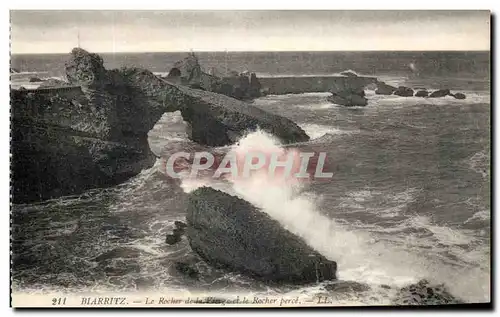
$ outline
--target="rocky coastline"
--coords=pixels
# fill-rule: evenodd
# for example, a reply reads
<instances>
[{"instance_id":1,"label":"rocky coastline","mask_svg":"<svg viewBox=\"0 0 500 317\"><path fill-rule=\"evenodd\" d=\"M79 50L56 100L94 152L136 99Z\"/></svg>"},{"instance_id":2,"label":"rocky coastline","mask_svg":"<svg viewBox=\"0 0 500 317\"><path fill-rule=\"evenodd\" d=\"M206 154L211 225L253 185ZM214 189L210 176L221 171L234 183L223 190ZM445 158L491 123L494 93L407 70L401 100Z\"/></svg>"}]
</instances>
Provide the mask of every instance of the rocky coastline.
<instances>
[{"instance_id":1,"label":"rocky coastline","mask_svg":"<svg viewBox=\"0 0 500 317\"><path fill-rule=\"evenodd\" d=\"M187 133L190 140L203 147L231 145L236 142L249 131L259 128L275 136L286 145L309 141L309 137L302 128L287 118L266 112L246 101L266 94L263 82L254 73L235 74L231 77L221 78L204 72L195 55L191 54L174 65L167 76L162 78L145 69L137 68L106 69L99 55L75 47L65 68L67 82L52 81L41 85L63 87L67 89L42 91L22 90L11 90L12 126L12 194L14 203L28 203L82 193L88 189L112 186L123 182L153 165L157 158L149 148L148 133L164 113L179 111L188 127ZM328 259L258 208L244 200L208 187L202 187L190 193L186 210L186 224L177 221L174 231L166 236L165 243L174 246L185 234L194 253L210 265L268 282L308 284L337 280L337 264L334 259ZM370 77L361 77L349 70L331 87L328 101L345 106L366 106L368 102L363 89L370 84L377 85L376 94L414 95L414 90L406 87L393 87ZM427 292L432 303L459 303L445 291L442 300L429 289L425 281L401 290L400 304L428 303L428 299L414 299L414 293ZM187 263L178 262L174 268L193 279L200 274ZM460 93L453 94L448 90L442 90L421 96L431 98L452 95L459 100L466 97Z\"/></svg>"}]
</instances>

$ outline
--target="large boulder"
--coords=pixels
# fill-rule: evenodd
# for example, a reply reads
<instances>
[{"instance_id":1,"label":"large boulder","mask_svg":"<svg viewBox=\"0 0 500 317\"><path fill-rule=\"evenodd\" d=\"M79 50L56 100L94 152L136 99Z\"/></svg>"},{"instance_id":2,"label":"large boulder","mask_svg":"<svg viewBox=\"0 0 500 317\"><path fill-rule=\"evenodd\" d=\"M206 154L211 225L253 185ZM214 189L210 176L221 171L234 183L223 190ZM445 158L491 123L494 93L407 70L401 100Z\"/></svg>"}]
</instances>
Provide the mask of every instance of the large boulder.
<instances>
[{"instance_id":1,"label":"large boulder","mask_svg":"<svg viewBox=\"0 0 500 317\"><path fill-rule=\"evenodd\" d=\"M433 92L428 96L431 98L433 98L444 97L451 94L450 90L448 89L441 89Z\"/></svg>"},{"instance_id":2,"label":"large boulder","mask_svg":"<svg viewBox=\"0 0 500 317\"><path fill-rule=\"evenodd\" d=\"M414 95L414 90L408 87L403 86L399 86L394 92L393 94L399 96L406 97L410 97Z\"/></svg>"},{"instance_id":3,"label":"large boulder","mask_svg":"<svg viewBox=\"0 0 500 317\"><path fill-rule=\"evenodd\" d=\"M415 93L414 97L415 96L416 97L427 97L429 93L428 92L427 90L423 89L419 90Z\"/></svg>"},{"instance_id":4,"label":"large boulder","mask_svg":"<svg viewBox=\"0 0 500 317\"><path fill-rule=\"evenodd\" d=\"M326 280L334 280L336 276L336 262L327 259L307 245L303 240L285 229L276 221L246 201L208 187L204 187L196 190L189 195L189 199L187 215L187 235L192 249L206 261L214 266L238 272L264 280L300 283L316 282Z\"/></svg>"},{"instance_id":5,"label":"large boulder","mask_svg":"<svg viewBox=\"0 0 500 317\"><path fill-rule=\"evenodd\" d=\"M376 94L381 95L391 95L398 89L381 81L378 81L377 84L377 88L375 91Z\"/></svg>"}]
</instances>

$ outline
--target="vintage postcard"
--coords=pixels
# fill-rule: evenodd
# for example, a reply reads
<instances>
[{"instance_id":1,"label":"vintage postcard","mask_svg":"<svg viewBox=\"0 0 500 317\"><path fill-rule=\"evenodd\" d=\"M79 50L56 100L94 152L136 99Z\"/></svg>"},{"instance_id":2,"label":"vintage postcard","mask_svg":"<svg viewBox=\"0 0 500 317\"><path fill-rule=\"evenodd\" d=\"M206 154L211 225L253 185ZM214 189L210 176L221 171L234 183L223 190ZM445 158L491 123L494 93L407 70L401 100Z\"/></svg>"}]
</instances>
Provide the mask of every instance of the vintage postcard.
<instances>
[{"instance_id":1,"label":"vintage postcard","mask_svg":"<svg viewBox=\"0 0 500 317\"><path fill-rule=\"evenodd\" d=\"M13 10L11 16L10 104L11 120L11 307L164 307L286 307L411 306L481 304L491 308L491 197L490 168L491 138L490 11L47 11Z\"/></svg>"}]
</instances>

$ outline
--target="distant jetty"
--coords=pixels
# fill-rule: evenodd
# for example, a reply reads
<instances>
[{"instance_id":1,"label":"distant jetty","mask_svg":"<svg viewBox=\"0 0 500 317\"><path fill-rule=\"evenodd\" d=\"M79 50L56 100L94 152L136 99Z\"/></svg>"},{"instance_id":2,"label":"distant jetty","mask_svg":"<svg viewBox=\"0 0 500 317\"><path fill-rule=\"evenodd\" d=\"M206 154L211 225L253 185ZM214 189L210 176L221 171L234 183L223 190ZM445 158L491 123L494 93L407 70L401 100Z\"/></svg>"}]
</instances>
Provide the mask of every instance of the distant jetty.
<instances>
[{"instance_id":1,"label":"distant jetty","mask_svg":"<svg viewBox=\"0 0 500 317\"><path fill-rule=\"evenodd\" d=\"M310 93L315 92L330 92L335 86L349 87L353 90L362 89L369 84L377 82L377 78L373 77L357 76L332 75L328 76L286 76L264 77L258 77L265 91L269 94L277 95L288 94Z\"/></svg>"}]
</instances>

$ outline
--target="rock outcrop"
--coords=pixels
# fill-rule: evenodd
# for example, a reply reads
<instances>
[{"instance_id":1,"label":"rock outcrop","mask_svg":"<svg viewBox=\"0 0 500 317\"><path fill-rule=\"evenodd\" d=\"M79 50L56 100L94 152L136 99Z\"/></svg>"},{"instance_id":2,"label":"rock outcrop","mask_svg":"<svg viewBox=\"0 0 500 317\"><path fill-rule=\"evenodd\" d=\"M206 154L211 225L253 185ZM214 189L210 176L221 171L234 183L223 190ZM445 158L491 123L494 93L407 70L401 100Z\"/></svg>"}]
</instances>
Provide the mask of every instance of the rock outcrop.
<instances>
[{"instance_id":1,"label":"rock outcrop","mask_svg":"<svg viewBox=\"0 0 500 317\"><path fill-rule=\"evenodd\" d=\"M459 304L463 303L461 300L456 298L447 291L443 284L435 285L426 280L420 280L418 283L409 285L399 290L393 302L394 305L432 305L455 304Z\"/></svg>"},{"instance_id":2,"label":"rock outcrop","mask_svg":"<svg viewBox=\"0 0 500 317\"><path fill-rule=\"evenodd\" d=\"M176 80L176 83L184 85L192 88L219 93L238 99L243 100L256 98L262 96L261 85L255 73L234 73L227 77L222 78L206 73L203 71L198 59L194 53L191 53L182 60L175 63L167 76L166 80Z\"/></svg>"},{"instance_id":3,"label":"rock outcrop","mask_svg":"<svg viewBox=\"0 0 500 317\"><path fill-rule=\"evenodd\" d=\"M66 69L66 76L70 84L89 86L87 87L97 88L108 83L107 71L104 67L102 57L97 54L88 52L80 48L74 48L71 53L71 58L65 63Z\"/></svg>"},{"instance_id":4,"label":"rock outcrop","mask_svg":"<svg viewBox=\"0 0 500 317\"><path fill-rule=\"evenodd\" d=\"M375 91L376 94L381 95L391 95L398 89L381 81L378 81L377 84L377 88Z\"/></svg>"},{"instance_id":5,"label":"rock outcrop","mask_svg":"<svg viewBox=\"0 0 500 317\"><path fill-rule=\"evenodd\" d=\"M185 223L179 221L175 221L174 226L175 224L175 227L172 232L172 234L167 234L166 239L167 240L165 240L167 244L172 245L177 243L181 241L182 236L185 234L185 230L187 226Z\"/></svg>"},{"instance_id":6,"label":"rock outcrop","mask_svg":"<svg viewBox=\"0 0 500 317\"><path fill-rule=\"evenodd\" d=\"M190 194L189 198L187 218L187 235L192 249L211 265L242 273L263 280L296 283L305 283L336 279L336 263L327 259L307 245L303 240L286 230L276 221L246 201L208 187L204 187L196 190Z\"/></svg>"},{"instance_id":7,"label":"rock outcrop","mask_svg":"<svg viewBox=\"0 0 500 317\"><path fill-rule=\"evenodd\" d=\"M461 100L466 99L466 95L462 93L457 93L453 94L450 94L456 99L457 99Z\"/></svg>"},{"instance_id":8,"label":"rock outcrop","mask_svg":"<svg viewBox=\"0 0 500 317\"><path fill-rule=\"evenodd\" d=\"M12 141L13 201L17 203L48 199L63 195L76 194L91 188L111 186L122 182L146 168L150 168L156 159L149 149L147 137L148 132L165 112L180 110L184 119L191 126L190 139L201 144L212 146L227 145L234 142L248 131L259 127L275 135L285 143L306 141L310 139L301 128L286 118L271 114L244 102L223 95L183 86L160 79L148 70L136 68L124 68L117 70L106 70L99 55L75 48L66 66L66 75L71 85L78 85L82 88L71 91L71 95L57 94L58 89L41 91L11 90L13 132Z\"/></svg>"},{"instance_id":9,"label":"rock outcrop","mask_svg":"<svg viewBox=\"0 0 500 317\"><path fill-rule=\"evenodd\" d=\"M408 87L403 86L399 86L394 92L393 94L399 96L406 97L410 97L414 95L414 90Z\"/></svg>"},{"instance_id":10,"label":"rock outcrop","mask_svg":"<svg viewBox=\"0 0 500 317\"><path fill-rule=\"evenodd\" d=\"M451 94L449 89L441 89L436 91L435 91L430 94L429 97L431 98L435 98L444 97Z\"/></svg>"},{"instance_id":11,"label":"rock outcrop","mask_svg":"<svg viewBox=\"0 0 500 317\"><path fill-rule=\"evenodd\" d=\"M364 86L351 86L348 81L344 81L346 82L341 82L335 84L331 91L332 95L327 98L330 102L340 105L347 106L366 106L368 101L365 97Z\"/></svg>"},{"instance_id":12,"label":"rock outcrop","mask_svg":"<svg viewBox=\"0 0 500 317\"><path fill-rule=\"evenodd\" d=\"M422 90L418 90L415 94L414 96L417 97L427 97L429 93L428 92L427 90L423 89Z\"/></svg>"}]
</instances>

